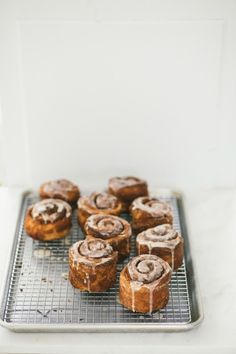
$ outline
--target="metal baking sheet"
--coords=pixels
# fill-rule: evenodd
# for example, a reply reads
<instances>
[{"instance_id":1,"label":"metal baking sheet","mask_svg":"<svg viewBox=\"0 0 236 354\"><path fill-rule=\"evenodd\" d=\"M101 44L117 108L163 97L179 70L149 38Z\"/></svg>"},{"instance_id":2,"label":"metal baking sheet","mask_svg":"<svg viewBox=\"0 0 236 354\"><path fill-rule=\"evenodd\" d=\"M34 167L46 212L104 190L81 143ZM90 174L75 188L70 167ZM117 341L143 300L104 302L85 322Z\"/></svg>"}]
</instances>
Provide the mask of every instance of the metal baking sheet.
<instances>
[{"instance_id":1,"label":"metal baking sheet","mask_svg":"<svg viewBox=\"0 0 236 354\"><path fill-rule=\"evenodd\" d=\"M190 251L189 240L184 216L183 203L180 194L166 190L152 194L167 202L172 206L174 213L174 227L183 235L185 242L185 252L184 263L178 271L173 272L170 287L170 296L168 304L165 308L152 314L145 314L135 313L124 308L118 301L119 285L119 273L127 262L136 255L135 246L135 236L132 236L132 250L129 258L118 265L116 285L106 292L100 293L92 293L82 292L72 287L68 279L68 248L79 239L83 239L84 235L77 223L75 210L73 216L73 225L69 236L63 239L50 242L41 242L33 240L26 235L23 226L25 214L27 207L39 199L34 193L24 193L22 203L6 279L4 292L2 298L0 314L1 324L14 331L30 332L34 331L43 332L50 332L98 331L102 332L143 331L181 331L191 329L201 322L203 314ZM129 215L121 215L129 220Z\"/></svg>"}]
</instances>

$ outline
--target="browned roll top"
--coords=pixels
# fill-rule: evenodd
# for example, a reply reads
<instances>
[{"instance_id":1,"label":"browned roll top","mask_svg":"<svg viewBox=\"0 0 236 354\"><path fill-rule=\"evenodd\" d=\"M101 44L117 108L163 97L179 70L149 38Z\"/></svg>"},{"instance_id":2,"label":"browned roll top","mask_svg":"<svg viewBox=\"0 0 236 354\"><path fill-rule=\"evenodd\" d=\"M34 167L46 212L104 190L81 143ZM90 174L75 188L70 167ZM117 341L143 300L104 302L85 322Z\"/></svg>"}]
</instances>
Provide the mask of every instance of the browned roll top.
<instances>
[{"instance_id":1,"label":"browned roll top","mask_svg":"<svg viewBox=\"0 0 236 354\"><path fill-rule=\"evenodd\" d=\"M88 218L85 228L88 234L89 234L95 237L99 237L105 239L107 239L115 237L123 232L126 224L129 224L125 220L115 216L109 215L101 215L97 214L99 215L93 215Z\"/></svg>"},{"instance_id":2,"label":"browned roll top","mask_svg":"<svg viewBox=\"0 0 236 354\"><path fill-rule=\"evenodd\" d=\"M126 176L124 177L114 177L109 180L109 192L115 195L119 198L124 202L128 203L132 202L135 198L148 195L148 193L147 182L139 178L131 176Z\"/></svg>"},{"instance_id":3,"label":"browned roll top","mask_svg":"<svg viewBox=\"0 0 236 354\"><path fill-rule=\"evenodd\" d=\"M142 197L138 197L140 198L135 199L132 204L132 209L135 210L136 208L145 211L155 217L166 217L164 216L171 214L169 215L173 216L172 210L170 206L167 203L163 202L156 198Z\"/></svg>"},{"instance_id":4,"label":"browned roll top","mask_svg":"<svg viewBox=\"0 0 236 354\"><path fill-rule=\"evenodd\" d=\"M43 224L53 223L64 218L69 218L71 215L71 208L69 204L61 200L57 199L45 199L33 205L30 209L30 214L32 218L37 220L38 221Z\"/></svg>"},{"instance_id":5,"label":"browned roll top","mask_svg":"<svg viewBox=\"0 0 236 354\"><path fill-rule=\"evenodd\" d=\"M153 228L148 229L144 231L137 236L137 241L141 243L142 242L151 242L156 243L171 242L171 241L176 239L178 235L177 231L174 230L170 224L162 224L164 225L159 225Z\"/></svg>"},{"instance_id":6,"label":"browned roll top","mask_svg":"<svg viewBox=\"0 0 236 354\"><path fill-rule=\"evenodd\" d=\"M82 207L84 205L89 207L90 208L102 210L113 209L117 208L119 206L119 202L116 197L107 193L99 193L93 192L90 196L86 196L79 199L78 203L78 207Z\"/></svg>"},{"instance_id":7,"label":"browned roll top","mask_svg":"<svg viewBox=\"0 0 236 354\"><path fill-rule=\"evenodd\" d=\"M86 239L76 242L70 249L70 255L74 257L73 258L74 262L80 262L88 264L88 265L94 261L96 261L96 264L102 263L103 259L105 259L109 260L109 257L112 256L113 250L113 248L105 241L101 239Z\"/></svg>"},{"instance_id":8,"label":"browned roll top","mask_svg":"<svg viewBox=\"0 0 236 354\"><path fill-rule=\"evenodd\" d=\"M163 266L158 257L153 255L141 255L134 258L129 262L128 266L128 270L131 280L146 284L152 283L154 281L160 278L161 278L162 275L164 271Z\"/></svg>"},{"instance_id":9,"label":"browned roll top","mask_svg":"<svg viewBox=\"0 0 236 354\"><path fill-rule=\"evenodd\" d=\"M117 189L125 187L129 187L137 185L146 184L146 181L143 180L139 178L131 176L126 176L124 177L114 177L109 180L109 184L113 187L111 188Z\"/></svg>"},{"instance_id":10,"label":"browned roll top","mask_svg":"<svg viewBox=\"0 0 236 354\"><path fill-rule=\"evenodd\" d=\"M59 179L57 180L49 181L43 184L40 188L40 193L41 197L46 198L44 197L53 198L57 198L65 200L69 202L75 201L79 198L80 192L78 187L67 179Z\"/></svg>"},{"instance_id":11,"label":"browned roll top","mask_svg":"<svg viewBox=\"0 0 236 354\"><path fill-rule=\"evenodd\" d=\"M112 254L113 250L111 246L109 244L102 240L96 239L98 240L85 240L81 242L80 243L78 246L78 253L82 255L83 256L90 258L102 258L107 257Z\"/></svg>"}]
</instances>

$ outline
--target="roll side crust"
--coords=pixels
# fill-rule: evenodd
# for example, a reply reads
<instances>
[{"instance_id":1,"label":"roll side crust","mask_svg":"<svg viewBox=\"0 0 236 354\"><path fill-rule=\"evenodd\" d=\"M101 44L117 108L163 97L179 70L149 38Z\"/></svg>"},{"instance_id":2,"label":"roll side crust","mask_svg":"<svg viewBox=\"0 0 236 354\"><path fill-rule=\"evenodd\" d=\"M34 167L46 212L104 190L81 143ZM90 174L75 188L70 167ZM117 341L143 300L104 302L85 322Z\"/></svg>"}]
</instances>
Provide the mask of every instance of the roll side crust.
<instances>
[{"instance_id":1,"label":"roll side crust","mask_svg":"<svg viewBox=\"0 0 236 354\"><path fill-rule=\"evenodd\" d=\"M117 252L113 251L109 244L107 242L100 239L96 239L96 241L86 239L81 241L76 242L69 250L69 268L70 266L69 278L72 285L82 291L95 292L101 292L105 291L115 284L116 280L116 274ZM84 256L81 252L81 245L88 245L97 242L105 247L109 250L109 255L100 257ZM98 254L100 252L100 248L98 246L97 250Z\"/></svg>"},{"instance_id":2,"label":"roll side crust","mask_svg":"<svg viewBox=\"0 0 236 354\"><path fill-rule=\"evenodd\" d=\"M129 205L132 201L138 197L143 196L148 196L148 192L147 185L143 184L139 184L141 185L133 186L129 186L123 187L118 190L115 190L110 186L108 190L110 194L114 195L120 199L124 204Z\"/></svg>"},{"instance_id":3,"label":"roll side crust","mask_svg":"<svg viewBox=\"0 0 236 354\"><path fill-rule=\"evenodd\" d=\"M154 227L158 225L167 224L172 224L173 222L173 218L170 214L164 217L153 217L149 215L149 214L142 211L136 210L135 210L131 212L132 214L132 228L135 234L137 234L147 229Z\"/></svg>"},{"instance_id":4,"label":"roll side crust","mask_svg":"<svg viewBox=\"0 0 236 354\"><path fill-rule=\"evenodd\" d=\"M183 262L183 251L184 253L183 241L182 236L179 240L178 244L171 250L170 248L166 247L158 247L152 246L151 251L147 244L139 244L136 240L136 245L138 254L150 254L155 255L161 258L167 262L172 268L173 265L173 270L177 270L182 264ZM172 251L173 253L173 259L172 256ZM172 262L174 263L172 266Z\"/></svg>"},{"instance_id":5,"label":"roll side crust","mask_svg":"<svg viewBox=\"0 0 236 354\"><path fill-rule=\"evenodd\" d=\"M152 228L159 225L166 224L171 224L172 226L173 220L173 213L170 206L166 203L159 200L155 198L145 197L139 197L134 200L130 206L130 210L132 218L132 228L135 234L137 234L147 229Z\"/></svg>"},{"instance_id":6,"label":"roll side crust","mask_svg":"<svg viewBox=\"0 0 236 354\"><path fill-rule=\"evenodd\" d=\"M96 270L91 267L84 264L79 264L79 267L75 267L72 261L70 261L70 267L69 278L73 287L80 289L82 291L97 292L101 292L105 291L114 285L116 281L116 257L114 257L113 261L99 266L96 266Z\"/></svg>"},{"instance_id":7,"label":"roll side crust","mask_svg":"<svg viewBox=\"0 0 236 354\"><path fill-rule=\"evenodd\" d=\"M27 214L25 220L24 226L26 231L28 235L32 237L33 239L43 241L50 241L62 238L68 235L70 231L72 225L71 222L71 218L64 217L63 219L59 220L54 223L50 223L44 224L35 219L30 215L30 211L28 209Z\"/></svg>"}]
</instances>

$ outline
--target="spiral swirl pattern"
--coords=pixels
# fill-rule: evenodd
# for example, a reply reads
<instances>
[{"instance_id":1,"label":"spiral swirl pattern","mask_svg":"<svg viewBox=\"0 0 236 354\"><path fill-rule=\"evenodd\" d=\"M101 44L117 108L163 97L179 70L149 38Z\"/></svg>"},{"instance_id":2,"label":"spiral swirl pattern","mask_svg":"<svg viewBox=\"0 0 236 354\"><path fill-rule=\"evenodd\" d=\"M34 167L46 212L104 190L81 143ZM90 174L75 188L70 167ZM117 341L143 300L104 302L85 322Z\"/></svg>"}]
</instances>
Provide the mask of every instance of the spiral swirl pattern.
<instances>
[{"instance_id":1,"label":"spiral swirl pattern","mask_svg":"<svg viewBox=\"0 0 236 354\"><path fill-rule=\"evenodd\" d=\"M100 237L104 239L108 239L116 236L121 234L124 230L124 226L127 222L124 220L118 217L110 215L101 215L97 214L99 215L93 215L89 217L85 226L85 228L88 234L91 234L96 237Z\"/></svg>"},{"instance_id":2,"label":"spiral swirl pattern","mask_svg":"<svg viewBox=\"0 0 236 354\"><path fill-rule=\"evenodd\" d=\"M136 281L147 284L151 283L161 277L164 271L163 267L158 257L153 255L148 255L144 254L136 257L131 260L128 265L128 269L130 277L132 281Z\"/></svg>"},{"instance_id":3,"label":"spiral swirl pattern","mask_svg":"<svg viewBox=\"0 0 236 354\"><path fill-rule=\"evenodd\" d=\"M103 258L107 257L111 255L113 251L112 247L106 242L105 241L100 239L93 240L89 240L85 240L80 242L79 246L78 247L78 253L83 256L85 257L92 258L97 258L95 259Z\"/></svg>"},{"instance_id":4,"label":"spiral swirl pattern","mask_svg":"<svg viewBox=\"0 0 236 354\"><path fill-rule=\"evenodd\" d=\"M117 205L117 201L116 197L106 193L95 193L91 195L91 199L97 209L112 209L116 207Z\"/></svg>"},{"instance_id":5,"label":"spiral swirl pattern","mask_svg":"<svg viewBox=\"0 0 236 354\"><path fill-rule=\"evenodd\" d=\"M140 209L145 211L157 217L163 217L163 216L171 214L172 216L172 210L170 206L167 203L163 202L156 198L142 197L138 197L140 198L135 199L133 203L132 204L132 208L135 209Z\"/></svg>"},{"instance_id":6,"label":"spiral swirl pattern","mask_svg":"<svg viewBox=\"0 0 236 354\"><path fill-rule=\"evenodd\" d=\"M78 207L80 207L84 205L90 208L98 210L114 209L118 207L119 203L118 199L114 196L107 193L99 193L95 192L90 195L91 196L86 196L79 199L78 203Z\"/></svg>"},{"instance_id":7,"label":"spiral swirl pattern","mask_svg":"<svg viewBox=\"0 0 236 354\"><path fill-rule=\"evenodd\" d=\"M71 215L71 208L69 204L64 201L57 199L45 199L39 202L38 202L32 206L31 211L31 216L41 222L46 224L49 223L53 223L65 217L69 218Z\"/></svg>"},{"instance_id":8,"label":"spiral swirl pattern","mask_svg":"<svg viewBox=\"0 0 236 354\"><path fill-rule=\"evenodd\" d=\"M110 179L110 183L114 188L117 187L117 188L128 187L133 186L139 184L146 183L146 182L136 177L130 176L127 176L123 177L114 177Z\"/></svg>"},{"instance_id":9,"label":"spiral swirl pattern","mask_svg":"<svg viewBox=\"0 0 236 354\"><path fill-rule=\"evenodd\" d=\"M171 241L177 238L178 234L172 227L170 224L162 224L164 225L159 225L153 228L148 229L144 231L137 236L137 241L150 241L155 243L156 242L166 242Z\"/></svg>"},{"instance_id":10,"label":"spiral swirl pattern","mask_svg":"<svg viewBox=\"0 0 236 354\"><path fill-rule=\"evenodd\" d=\"M109 192L114 195L118 197L123 203L123 206L124 210L128 211L128 208L130 204L135 198L148 195L148 190L146 181L143 180L136 177L130 176L126 176L128 177L114 177L109 180Z\"/></svg>"},{"instance_id":11,"label":"spiral swirl pattern","mask_svg":"<svg viewBox=\"0 0 236 354\"><path fill-rule=\"evenodd\" d=\"M55 180L44 183L40 188L39 192L41 197L44 198L57 198L62 199L69 202L74 202L78 200L80 193L79 189L76 185L69 181L65 179L58 179L60 180Z\"/></svg>"}]
</instances>

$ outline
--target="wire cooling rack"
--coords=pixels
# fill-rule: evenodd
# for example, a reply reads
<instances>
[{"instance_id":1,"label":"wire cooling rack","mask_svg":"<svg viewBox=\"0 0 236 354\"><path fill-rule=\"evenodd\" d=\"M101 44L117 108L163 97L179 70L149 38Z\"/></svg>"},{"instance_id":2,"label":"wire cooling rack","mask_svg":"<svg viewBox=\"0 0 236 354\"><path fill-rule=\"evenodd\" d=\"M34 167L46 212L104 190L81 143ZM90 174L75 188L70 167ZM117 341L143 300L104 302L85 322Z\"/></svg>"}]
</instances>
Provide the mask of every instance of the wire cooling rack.
<instances>
[{"instance_id":1,"label":"wire cooling rack","mask_svg":"<svg viewBox=\"0 0 236 354\"><path fill-rule=\"evenodd\" d=\"M119 275L121 270L130 259L136 255L135 244L135 236L132 236L132 250L129 258L118 265L117 274L117 281L114 287L103 293L92 293L82 292L72 287L68 279L68 249L75 241L85 238L77 222L75 210L73 216L73 225L69 236L63 239L50 242L42 242L36 241L27 236L23 226L25 214L27 207L39 199L33 194L26 194L23 201L18 224L12 262L11 262L4 296L1 317L2 323L12 329L29 331L33 328L48 331L53 327L54 331L58 329L67 331L71 328L80 330L80 328L91 330L102 325L108 330L116 325L155 324L156 329L172 328L176 330L182 326L192 322L192 312L194 303L191 297L193 290L188 282L185 261L178 271L173 272L169 287L170 293L168 305L163 309L152 314L145 314L135 313L124 308L119 302L118 296L119 292ZM178 201L175 195L157 197L164 200L172 206L174 214L174 228L187 238L181 226ZM185 255L188 250L185 243ZM122 216L129 220L128 215Z\"/></svg>"}]
</instances>

